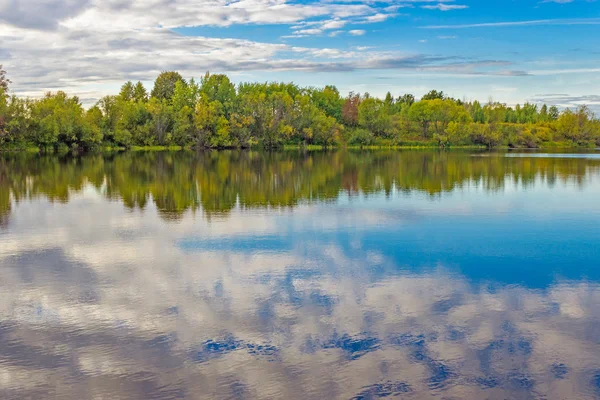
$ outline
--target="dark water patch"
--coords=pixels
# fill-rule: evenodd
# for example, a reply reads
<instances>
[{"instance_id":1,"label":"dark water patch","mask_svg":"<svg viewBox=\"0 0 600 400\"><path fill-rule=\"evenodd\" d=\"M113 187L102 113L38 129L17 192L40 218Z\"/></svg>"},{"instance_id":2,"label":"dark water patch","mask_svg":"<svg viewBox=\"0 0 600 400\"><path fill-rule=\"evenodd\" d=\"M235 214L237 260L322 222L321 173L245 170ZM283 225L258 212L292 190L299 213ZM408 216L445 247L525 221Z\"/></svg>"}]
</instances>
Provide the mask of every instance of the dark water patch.
<instances>
[{"instance_id":1,"label":"dark water patch","mask_svg":"<svg viewBox=\"0 0 600 400\"><path fill-rule=\"evenodd\" d=\"M450 341L460 341L466 338L466 334L463 330L450 327L452 328L449 328L446 334L446 339Z\"/></svg>"},{"instance_id":2,"label":"dark water patch","mask_svg":"<svg viewBox=\"0 0 600 400\"><path fill-rule=\"evenodd\" d=\"M323 344L322 348L327 349L337 348L343 351L348 359L354 360L359 358L368 353L379 349L381 344L379 339L363 335L352 336L345 334L344 335L330 339Z\"/></svg>"},{"instance_id":3,"label":"dark water patch","mask_svg":"<svg viewBox=\"0 0 600 400\"><path fill-rule=\"evenodd\" d=\"M569 369L566 364L562 363L556 363L551 366L550 369L551 372L555 379L562 379L566 377L569 371Z\"/></svg>"},{"instance_id":4,"label":"dark water patch","mask_svg":"<svg viewBox=\"0 0 600 400\"><path fill-rule=\"evenodd\" d=\"M176 339L176 334L170 335L159 335L151 339L144 342L144 346L145 346L154 350L155 349L166 351L171 351L172 347L175 343Z\"/></svg>"},{"instance_id":5,"label":"dark water patch","mask_svg":"<svg viewBox=\"0 0 600 400\"><path fill-rule=\"evenodd\" d=\"M511 390L529 390L533 388L535 384L534 379L529 376L525 374L519 373L512 373L507 376L506 382Z\"/></svg>"},{"instance_id":6,"label":"dark water patch","mask_svg":"<svg viewBox=\"0 0 600 400\"><path fill-rule=\"evenodd\" d=\"M595 392L600 396L600 370L594 374L594 375L592 379L592 386Z\"/></svg>"},{"instance_id":7,"label":"dark water patch","mask_svg":"<svg viewBox=\"0 0 600 400\"><path fill-rule=\"evenodd\" d=\"M432 308L432 312L437 313L447 313L455 307L461 304L462 300L460 295L456 295L451 298L438 301L433 304Z\"/></svg>"},{"instance_id":8,"label":"dark water patch","mask_svg":"<svg viewBox=\"0 0 600 400\"><path fill-rule=\"evenodd\" d=\"M320 307L324 310L326 314L331 314L333 308L336 303L336 299L332 296L323 293L318 291L311 291L309 295L309 302Z\"/></svg>"},{"instance_id":9,"label":"dark water patch","mask_svg":"<svg viewBox=\"0 0 600 400\"><path fill-rule=\"evenodd\" d=\"M490 389L498 387L500 384L500 380L498 377L490 376L486 376L482 377L478 377L474 379L474 383L480 387L484 389Z\"/></svg>"},{"instance_id":10,"label":"dark water patch","mask_svg":"<svg viewBox=\"0 0 600 400\"><path fill-rule=\"evenodd\" d=\"M9 340L5 340L0 348L0 364L10 365L20 367L52 370L56 368L68 366L71 362L71 357L65 354L60 354L52 349L24 343L19 338L14 338Z\"/></svg>"},{"instance_id":11,"label":"dark water patch","mask_svg":"<svg viewBox=\"0 0 600 400\"><path fill-rule=\"evenodd\" d=\"M532 342L524 338L520 338L515 342L509 342L507 346L507 350L509 354L521 354L527 356L531 354L533 350Z\"/></svg>"},{"instance_id":12,"label":"dark water patch","mask_svg":"<svg viewBox=\"0 0 600 400\"><path fill-rule=\"evenodd\" d=\"M1 262L5 273L10 269L19 277L21 283L32 285L42 285L46 287L51 287L58 292L62 293L66 292L79 303L93 304L99 302L100 296L97 291L98 281L96 271L84 263L71 260L65 253L64 249L55 248L37 251L33 250L24 252L17 256L10 257Z\"/></svg>"},{"instance_id":13,"label":"dark water patch","mask_svg":"<svg viewBox=\"0 0 600 400\"><path fill-rule=\"evenodd\" d=\"M170 307L166 310L166 314L169 315L179 315L179 307L175 306L171 307Z\"/></svg>"},{"instance_id":14,"label":"dark water patch","mask_svg":"<svg viewBox=\"0 0 600 400\"><path fill-rule=\"evenodd\" d=\"M389 338L389 342L394 345L398 346L407 347L405 346L414 347L424 347L426 338L424 334L412 335L414 334L402 334L397 336L393 336Z\"/></svg>"},{"instance_id":15,"label":"dark water patch","mask_svg":"<svg viewBox=\"0 0 600 400\"><path fill-rule=\"evenodd\" d=\"M203 343L200 347L200 349L192 353L192 361L199 363L203 363L235 351L244 350L251 355L265 357L270 361L278 360L279 349L273 345L265 344L261 344L245 342L241 340L237 340L232 337L229 337L222 340L209 340Z\"/></svg>"},{"instance_id":16,"label":"dark water patch","mask_svg":"<svg viewBox=\"0 0 600 400\"><path fill-rule=\"evenodd\" d=\"M411 334L403 334L389 339L390 343L396 346L404 347L409 350L409 356L412 361L418 363L425 365L429 372L429 376L426 380L428 387L432 390L437 390L446 387L458 374L449 366L442 362L431 357L427 348L427 341L434 342L438 340L437 334L433 334L428 336L424 334L415 335Z\"/></svg>"},{"instance_id":17,"label":"dark water patch","mask_svg":"<svg viewBox=\"0 0 600 400\"><path fill-rule=\"evenodd\" d=\"M271 345L257 344L247 343L245 346L249 354L257 356L265 356L268 360L273 361L278 359L279 351L277 347Z\"/></svg>"},{"instance_id":18,"label":"dark water patch","mask_svg":"<svg viewBox=\"0 0 600 400\"><path fill-rule=\"evenodd\" d=\"M249 390L246 384L235 379L235 377L232 377L232 382L227 386L231 395L226 397L231 400L243 400L251 398Z\"/></svg>"},{"instance_id":19,"label":"dark water patch","mask_svg":"<svg viewBox=\"0 0 600 400\"><path fill-rule=\"evenodd\" d=\"M350 400L368 400L380 398L392 397L396 397L411 393L412 391L411 386L404 382L395 382L389 381L384 383L380 383L365 387L363 391L362 391Z\"/></svg>"},{"instance_id":20,"label":"dark water patch","mask_svg":"<svg viewBox=\"0 0 600 400\"><path fill-rule=\"evenodd\" d=\"M427 380L427 384L429 388L433 390L437 390L443 388L448 385L451 379L457 377L457 374L448 366L441 362L433 360L427 360L427 365L430 371L430 375Z\"/></svg>"},{"instance_id":21,"label":"dark water patch","mask_svg":"<svg viewBox=\"0 0 600 400\"><path fill-rule=\"evenodd\" d=\"M198 350L193 352L192 356L192 360L198 363L202 363L223 355L240 349L243 345L241 341L236 340L232 337L228 337L223 340L209 340L203 343Z\"/></svg>"},{"instance_id":22,"label":"dark water patch","mask_svg":"<svg viewBox=\"0 0 600 400\"><path fill-rule=\"evenodd\" d=\"M274 304L268 300L257 306L257 315L261 324L266 327L273 326L273 321L276 317L274 309Z\"/></svg>"},{"instance_id":23,"label":"dark water patch","mask_svg":"<svg viewBox=\"0 0 600 400\"><path fill-rule=\"evenodd\" d=\"M513 334L517 331L515 326L513 322L506 320L502 322L501 328L505 333L509 334Z\"/></svg>"}]
</instances>

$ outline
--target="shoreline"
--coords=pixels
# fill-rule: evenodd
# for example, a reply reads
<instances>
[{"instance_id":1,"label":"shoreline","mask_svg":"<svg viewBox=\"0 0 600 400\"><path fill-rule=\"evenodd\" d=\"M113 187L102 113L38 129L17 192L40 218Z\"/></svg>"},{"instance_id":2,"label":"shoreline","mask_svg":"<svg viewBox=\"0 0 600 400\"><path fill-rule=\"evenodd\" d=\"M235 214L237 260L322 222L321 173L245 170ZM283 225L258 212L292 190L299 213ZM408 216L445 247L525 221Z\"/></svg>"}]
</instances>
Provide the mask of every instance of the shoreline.
<instances>
[{"instance_id":1,"label":"shoreline","mask_svg":"<svg viewBox=\"0 0 600 400\"><path fill-rule=\"evenodd\" d=\"M261 151L313 151L336 150L438 150L442 151L463 150L512 151L510 150L527 151L533 151L552 150L563 151L567 150L580 151L584 150L595 151L600 151L600 148L593 146L576 146L559 143L553 143L552 145L542 146L536 148L499 146L490 148L485 146L477 145L451 146L442 146L425 144L421 145L367 145L363 146L353 145L336 145L332 146L314 145L300 145L290 144L272 148L268 148L260 146L254 146L242 148L236 147L212 148L196 148L192 146L132 146L128 148L120 146L102 146L94 149L81 151L74 149L51 149L45 150L39 147L33 146L13 146L6 148L0 147L0 153L31 153L64 154L75 152L88 153L117 152L168 152L191 151L228 151L235 150L242 151L246 150Z\"/></svg>"}]
</instances>

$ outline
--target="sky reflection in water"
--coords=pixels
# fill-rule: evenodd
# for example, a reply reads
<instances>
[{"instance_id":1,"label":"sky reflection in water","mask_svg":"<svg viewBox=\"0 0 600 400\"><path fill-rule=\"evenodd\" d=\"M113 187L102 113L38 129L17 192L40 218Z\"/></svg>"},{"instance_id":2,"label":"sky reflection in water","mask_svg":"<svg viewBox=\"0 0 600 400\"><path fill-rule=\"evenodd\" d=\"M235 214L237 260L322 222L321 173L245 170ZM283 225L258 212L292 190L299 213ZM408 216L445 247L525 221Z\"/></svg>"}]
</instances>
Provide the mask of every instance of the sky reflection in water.
<instances>
[{"instance_id":1,"label":"sky reflection in water","mask_svg":"<svg viewBox=\"0 0 600 400\"><path fill-rule=\"evenodd\" d=\"M600 160L593 157L506 157L501 154L402 152L350 153L226 153L132 154L70 158L5 155L0 160L0 397L4 399L47 398L174 399L178 398L289 399L324 398L357 399L382 398L595 399L600 397Z\"/></svg>"}]
</instances>

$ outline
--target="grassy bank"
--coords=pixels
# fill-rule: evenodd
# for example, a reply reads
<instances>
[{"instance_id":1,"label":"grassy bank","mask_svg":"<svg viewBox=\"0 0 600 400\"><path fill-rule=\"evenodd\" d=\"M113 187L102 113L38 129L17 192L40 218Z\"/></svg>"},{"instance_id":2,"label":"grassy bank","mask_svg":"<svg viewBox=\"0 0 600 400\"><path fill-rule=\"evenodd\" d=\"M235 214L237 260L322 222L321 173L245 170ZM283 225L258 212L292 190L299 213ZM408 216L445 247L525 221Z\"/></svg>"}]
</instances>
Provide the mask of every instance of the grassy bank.
<instances>
[{"instance_id":1,"label":"grassy bank","mask_svg":"<svg viewBox=\"0 0 600 400\"><path fill-rule=\"evenodd\" d=\"M468 150L561 150L571 150L575 151L588 150L595 150L598 148L592 144L585 146L567 142L546 142L535 148L527 147L518 147L498 146L490 148L480 145L465 145L441 146L436 142L431 141L423 142L418 142L412 141L396 144L387 143L364 145L353 145L339 144L326 146L322 145L287 144L280 147L273 148L270 150L284 150L288 151L292 150L315 151L340 149L355 150L449 150L457 149ZM125 151L138 152L149 152L194 150L193 146L178 146L174 145L166 146L134 146L128 147L109 145L95 147L87 152L121 152ZM82 152L78 149L72 149L62 145L58 148L42 148L29 144L13 144L8 145L0 145L0 152L40 152L64 154L70 152ZM252 150L262 150L266 148L259 145L251 147ZM205 149L208 150L240 150L237 148L224 148L222 149Z\"/></svg>"}]
</instances>

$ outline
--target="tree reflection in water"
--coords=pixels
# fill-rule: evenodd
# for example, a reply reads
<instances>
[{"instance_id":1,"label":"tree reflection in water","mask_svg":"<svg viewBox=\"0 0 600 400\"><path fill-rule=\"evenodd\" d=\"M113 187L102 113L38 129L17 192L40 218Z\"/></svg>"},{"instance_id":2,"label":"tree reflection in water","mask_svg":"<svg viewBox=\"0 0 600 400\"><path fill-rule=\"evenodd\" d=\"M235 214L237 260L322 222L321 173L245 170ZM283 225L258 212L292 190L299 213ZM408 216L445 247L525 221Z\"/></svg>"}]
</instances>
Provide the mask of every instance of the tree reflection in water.
<instances>
[{"instance_id":1,"label":"tree reflection in water","mask_svg":"<svg viewBox=\"0 0 600 400\"><path fill-rule=\"evenodd\" d=\"M182 153L90 155L79 158L14 154L0 158L0 299L0 398L122 399L228 398L295 399L318 398L367 399L380 397L491 399L518 398L593 399L600 397L600 279L597 269L600 214L595 203L600 189L600 161L596 158L505 157L501 154L406 152L359 152L279 153L243 152Z\"/></svg>"}]
</instances>

